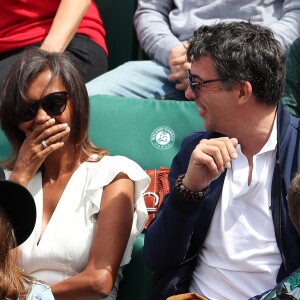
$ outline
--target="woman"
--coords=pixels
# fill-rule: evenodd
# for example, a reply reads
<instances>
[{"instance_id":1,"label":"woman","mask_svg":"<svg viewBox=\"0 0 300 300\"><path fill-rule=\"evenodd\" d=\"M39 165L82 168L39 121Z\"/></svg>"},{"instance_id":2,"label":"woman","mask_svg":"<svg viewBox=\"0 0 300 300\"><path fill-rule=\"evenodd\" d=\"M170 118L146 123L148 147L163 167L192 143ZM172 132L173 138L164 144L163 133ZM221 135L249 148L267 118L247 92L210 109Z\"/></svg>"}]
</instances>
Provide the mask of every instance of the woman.
<instances>
[{"instance_id":1,"label":"woman","mask_svg":"<svg viewBox=\"0 0 300 300\"><path fill-rule=\"evenodd\" d=\"M62 52L67 51L71 53L73 61L75 62L86 82L102 74L107 71L107 48L105 40L105 32L103 22L101 18L96 4L94 0L53 0L49 1L31 0L2 0L0 14L0 86L1 86L9 67L24 50L27 47L36 44L40 45L41 49L48 51Z\"/></svg>"},{"instance_id":2,"label":"woman","mask_svg":"<svg viewBox=\"0 0 300 300\"><path fill-rule=\"evenodd\" d=\"M66 55L59 53L49 53L34 47L25 52L15 63L10 70L4 84L0 110L1 126L13 146L12 155L5 165L10 171L6 173L8 178L29 188L35 199L37 207L37 222L33 234L20 249L20 266L33 276L49 284L56 299L95 299L102 298L115 299L119 282L122 276L120 267L129 262L134 240L141 231L148 217L145 204L142 196L149 184L150 179L144 171L133 161L121 156L109 157L106 151L93 145L88 136L89 110L89 101L84 83L78 72Z\"/></svg>"},{"instance_id":3,"label":"woman","mask_svg":"<svg viewBox=\"0 0 300 300\"><path fill-rule=\"evenodd\" d=\"M0 295L1 299L12 300L22 299L49 300L54 300L50 288L34 279L19 268L16 263L17 253L13 249L17 246L22 244L30 235L34 227L36 219L36 210L33 198L29 192L22 186L16 183L4 180L0 180L0 190L1 194L0 201ZM0 175L4 171L0 170Z\"/></svg>"}]
</instances>

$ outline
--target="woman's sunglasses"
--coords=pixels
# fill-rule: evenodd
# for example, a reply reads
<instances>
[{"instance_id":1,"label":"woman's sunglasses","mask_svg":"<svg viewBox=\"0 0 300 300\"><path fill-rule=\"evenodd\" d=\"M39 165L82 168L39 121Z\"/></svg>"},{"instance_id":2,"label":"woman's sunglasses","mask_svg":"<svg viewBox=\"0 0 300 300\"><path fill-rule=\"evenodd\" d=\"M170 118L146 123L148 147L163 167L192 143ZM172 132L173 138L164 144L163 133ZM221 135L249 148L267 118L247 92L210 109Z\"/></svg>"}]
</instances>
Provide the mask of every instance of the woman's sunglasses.
<instances>
[{"instance_id":1,"label":"woman's sunglasses","mask_svg":"<svg viewBox=\"0 0 300 300\"><path fill-rule=\"evenodd\" d=\"M19 121L23 122L33 120L36 115L39 107L42 107L45 112L51 117L61 115L66 108L67 103L68 99L68 91L60 91L58 92L50 93L41 99L35 101L27 99L28 100L23 100L24 104L20 109L20 117Z\"/></svg>"}]
</instances>

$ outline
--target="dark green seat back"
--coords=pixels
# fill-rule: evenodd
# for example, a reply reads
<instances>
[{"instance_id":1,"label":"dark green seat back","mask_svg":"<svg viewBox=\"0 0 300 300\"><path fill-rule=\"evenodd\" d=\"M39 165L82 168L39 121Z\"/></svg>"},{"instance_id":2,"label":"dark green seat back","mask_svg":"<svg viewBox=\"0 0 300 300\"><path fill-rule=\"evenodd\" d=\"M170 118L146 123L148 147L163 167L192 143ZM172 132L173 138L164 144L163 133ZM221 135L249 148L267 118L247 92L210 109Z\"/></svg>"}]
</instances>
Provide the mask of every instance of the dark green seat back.
<instances>
[{"instance_id":1,"label":"dark green seat back","mask_svg":"<svg viewBox=\"0 0 300 300\"><path fill-rule=\"evenodd\" d=\"M132 159L141 165L145 169L156 169L160 166L170 167L173 158L179 150L183 137L192 132L203 128L203 123L194 102L169 100L160 101L156 100L127 98L112 96L97 95L90 98L91 106L91 114L90 135L93 142L97 145L105 148L109 150L111 155L124 155ZM144 264L143 259L143 252L144 234L140 234L134 246L131 261L124 271L124 278L120 285L117 300L146 300L150 292L153 285L153 275Z\"/></svg>"},{"instance_id":2,"label":"dark green seat back","mask_svg":"<svg viewBox=\"0 0 300 300\"><path fill-rule=\"evenodd\" d=\"M91 138L94 144L106 148L110 151L110 155L123 155L132 159L141 165L145 169L156 169L160 166L164 166L169 167L175 154L178 152L183 137L194 131L202 129L203 125L202 120L199 116L194 102L186 101L164 100L164 101L145 99L132 99L114 96L97 95L90 98L91 110L91 117L89 130ZM130 264L124 269L124 278L120 285L117 300L146 300L152 286L153 275L144 264L143 259L143 254L144 234L141 234L135 243ZM0 159L6 158L9 154L11 148L6 138L0 129Z\"/></svg>"},{"instance_id":3,"label":"dark green seat back","mask_svg":"<svg viewBox=\"0 0 300 300\"><path fill-rule=\"evenodd\" d=\"M145 99L140 99L111 96L96 95L90 98L91 104L91 122L90 133L92 141L96 144L109 150L111 155L121 154L133 159L145 169L155 169L161 166L170 166L173 158L178 151L183 137L192 132L203 128L202 120L199 116L194 102L186 101L164 100L164 101Z\"/></svg>"}]
</instances>

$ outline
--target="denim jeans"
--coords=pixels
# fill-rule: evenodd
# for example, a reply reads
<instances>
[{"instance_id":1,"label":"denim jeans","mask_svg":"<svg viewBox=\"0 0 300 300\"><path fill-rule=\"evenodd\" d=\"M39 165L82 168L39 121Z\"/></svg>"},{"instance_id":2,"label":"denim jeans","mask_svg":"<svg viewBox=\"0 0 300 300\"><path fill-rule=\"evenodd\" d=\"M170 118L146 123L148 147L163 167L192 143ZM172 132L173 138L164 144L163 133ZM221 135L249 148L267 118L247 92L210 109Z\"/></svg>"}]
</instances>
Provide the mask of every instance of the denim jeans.
<instances>
[{"instance_id":1,"label":"denim jeans","mask_svg":"<svg viewBox=\"0 0 300 300\"><path fill-rule=\"evenodd\" d=\"M162 100L166 99L185 100L184 91L177 90L175 87L176 82L169 81L167 77L171 70L151 60L145 60L143 61L134 61L128 62L94 79L86 84L89 96L92 96L98 94L115 95L131 98L141 98Z\"/></svg>"}]
</instances>

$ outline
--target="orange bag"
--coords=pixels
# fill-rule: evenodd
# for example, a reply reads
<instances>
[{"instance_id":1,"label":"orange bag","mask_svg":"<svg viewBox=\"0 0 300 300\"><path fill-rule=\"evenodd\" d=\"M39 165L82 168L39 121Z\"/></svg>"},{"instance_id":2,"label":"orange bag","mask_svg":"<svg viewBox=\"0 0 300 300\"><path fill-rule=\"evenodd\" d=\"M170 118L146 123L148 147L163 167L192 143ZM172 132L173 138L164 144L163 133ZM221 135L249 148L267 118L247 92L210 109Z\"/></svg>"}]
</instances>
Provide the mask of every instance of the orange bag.
<instances>
[{"instance_id":1,"label":"orange bag","mask_svg":"<svg viewBox=\"0 0 300 300\"><path fill-rule=\"evenodd\" d=\"M151 179L151 182L147 190L144 194L144 198L148 212L149 218L146 224L145 223L144 232L148 227L149 223L152 221L162 202L164 197L169 191L169 187L168 176L170 169L165 167L161 167L157 170L145 170Z\"/></svg>"}]
</instances>

